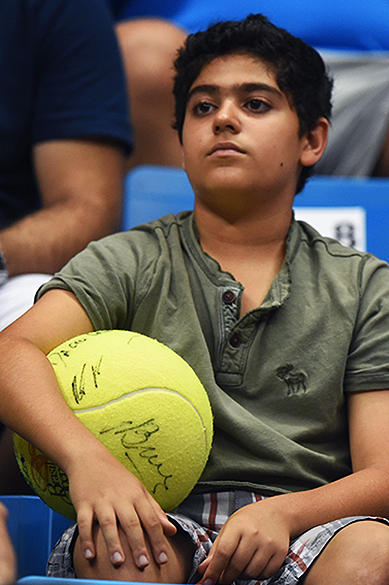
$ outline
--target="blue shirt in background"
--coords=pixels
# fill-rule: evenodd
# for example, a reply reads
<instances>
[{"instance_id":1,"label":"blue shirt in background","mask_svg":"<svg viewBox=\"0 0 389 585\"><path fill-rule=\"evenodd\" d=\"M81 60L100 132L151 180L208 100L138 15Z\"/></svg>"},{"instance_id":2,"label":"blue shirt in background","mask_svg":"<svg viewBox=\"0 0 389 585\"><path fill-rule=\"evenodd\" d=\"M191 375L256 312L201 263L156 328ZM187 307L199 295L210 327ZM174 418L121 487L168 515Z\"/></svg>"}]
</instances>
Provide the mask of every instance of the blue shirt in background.
<instances>
[{"instance_id":1,"label":"blue shirt in background","mask_svg":"<svg viewBox=\"0 0 389 585\"><path fill-rule=\"evenodd\" d=\"M275 25L285 28L294 35L300 37L306 42L316 47L345 50L389 51L389 0L375 0L367 3L360 0L295 0L279 0L271 2L260 0L170 0L163 2L156 0L107 0L112 7L115 17L119 19L143 16L158 16L167 18L191 32L207 28L212 22L228 19L241 19L252 13L261 13L268 17Z\"/></svg>"}]
</instances>

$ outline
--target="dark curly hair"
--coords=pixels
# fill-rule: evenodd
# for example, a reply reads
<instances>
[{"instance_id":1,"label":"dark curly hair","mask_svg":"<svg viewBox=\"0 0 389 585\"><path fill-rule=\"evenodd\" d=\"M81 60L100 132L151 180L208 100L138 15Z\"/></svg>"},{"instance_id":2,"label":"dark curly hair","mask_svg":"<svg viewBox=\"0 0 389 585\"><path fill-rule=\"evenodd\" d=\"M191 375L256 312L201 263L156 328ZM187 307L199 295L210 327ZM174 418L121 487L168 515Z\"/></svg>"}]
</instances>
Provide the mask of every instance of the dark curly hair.
<instances>
[{"instance_id":1,"label":"dark curly hair","mask_svg":"<svg viewBox=\"0 0 389 585\"><path fill-rule=\"evenodd\" d=\"M217 57L241 52L250 54L263 60L275 69L278 86L290 98L299 120L300 136L313 128L320 117L331 118L331 107L332 81L327 74L323 60L316 50L285 30L274 25L262 14L252 14L243 20L219 22L202 31L189 35L174 64L176 72L174 85L175 107L175 120L174 127L178 132L181 142L188 95L191 87L204 67ZM296 192L301 191L312 171L313 167L304 167L301 172Z\"/></svg>"}]
</instances>

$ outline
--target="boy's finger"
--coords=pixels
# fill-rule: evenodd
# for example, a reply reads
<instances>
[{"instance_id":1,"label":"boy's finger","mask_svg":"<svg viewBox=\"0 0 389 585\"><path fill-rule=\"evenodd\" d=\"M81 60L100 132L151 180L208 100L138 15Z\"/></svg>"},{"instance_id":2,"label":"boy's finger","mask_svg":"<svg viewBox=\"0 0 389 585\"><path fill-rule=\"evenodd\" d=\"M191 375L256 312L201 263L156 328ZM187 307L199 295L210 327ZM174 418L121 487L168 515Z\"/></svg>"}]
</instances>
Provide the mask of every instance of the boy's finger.
<instances>
[{"instance_id":1,"label":"boy's finger","mask_svg":"<svg viewBox=\"0 0 389 585\"><path fill-rule=\"evenodd\" d=\"M77 520L79 536L81 550L83 555L87 560L92 560L95 556L95 546L93 540L92 532L93 520L93 515L92 511L88 511L82 510L77 515Z\"/></svg>"},{"instance_id":2,"label":"boy's finger","mask_svg":"<svg viewBox=\"0 0 389 585\"><path fill-rule=\"evenodd\" d=\"M223 571L218 580L222 584L226 585L232 583L242 574L245 569L247 565L247 557L244 551L240 552L236 551L233 557L229 561L226 565Z\"/></svg>"},{"instance_id":3,"label":"boy's finger","mask_svg":"<svg viewBox=\"0 0 389 585\"><path fill-rule=\"evenodd\" d=\"M223 528L212 547L211 553L203 564L205 567L200 583L205 585L209 585L212 583L218 583L222 576L228 568L232 558L235 555L238 548L239 538L237 534L234 535L232 539L226 539L222 537L226 534Z\"/></svg>"},{"instance_id":4,"label":"boy's finger","mask_svg":"<svg viewBox=\"0 0 389 585\"><path fill-rule=\"evenodd\" d=\"M153 497L149 494L147 494L148 501L153 509L157 515L161 524L163 533L167 536L172 536L176 534L177 528L175 524L171 521L163 510Z\"/></svg>"},{"instance_id":5,"label":"boy's finger","mask_svg":"<svg viewBox=\"0 0 389 585\"><path fill-rule=\"evenodd\" d=\"M99 515L98 520L99 526L106 545L111 563L115 566L117 566L123 563L125 559L125 555L120 540L119 531L116 514L112 509L109 513Z\"/></svg>"},{"instance_id":6,"label":"boy's finger","mask_svg":"<svg viewBox=\"0 0 389 585\"><path fill-rule=\"evenodd\" d=\"M204 574L206 570L209 565L211 559L209 554L209 556L199 565L198 570L198 572L202 575Z\"/></svg>"},{"instance_id":7,"label":"boy's finger","mask_svg":"<svg viewBox=\"0 0 389 585\"><path fill-rule=\"evenodd\" d=\"M137 559L141 558L144 563L144 555L149 560L147 550L145 545L146 539L151 550L150 552L158 564L162 564L166 563L168 559L167 554L168 548L164 528L159 510L148 504L147 500L140 503L136 511L138 515L138 526L135 532L131 519L126 519L127 524L122 526L125 532L136 563L138 564ZM164 514L164 523L167 530L167 519Z\"/></svg>"},{"instance_id":8,"label":"boy's finger","mask_svg":"<svg viewBox=\"0 0 389 585\"><path fill-rule=\"evenodd\" d=\"M209 562L207 567L206 567L201 579L199 583L206 585L210 585L218 582L221 576L225 570L228 563L228 558L215 557Z\"/></svg>"},{"instance_id":9,"label":"boy's finger","mask_svg":"<svg viewBox=\"0 0 389 585\"><path fill-rule=\"evenodd\" d=\"M163 512L163 516L159 515L161 522L162 528L165 535L169 537L174 536L177 532L177 528L169 519Z\"/></svg>"}]
</instances>

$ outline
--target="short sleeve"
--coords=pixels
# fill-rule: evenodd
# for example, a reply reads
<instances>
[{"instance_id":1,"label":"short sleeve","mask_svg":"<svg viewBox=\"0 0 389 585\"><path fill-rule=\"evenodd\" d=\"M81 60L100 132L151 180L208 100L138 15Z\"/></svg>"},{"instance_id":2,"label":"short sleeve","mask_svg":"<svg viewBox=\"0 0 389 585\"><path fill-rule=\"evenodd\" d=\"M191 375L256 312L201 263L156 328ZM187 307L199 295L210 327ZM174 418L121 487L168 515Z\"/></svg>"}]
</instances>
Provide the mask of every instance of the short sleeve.
<instances>
[{"instance_id":1,"label":"short sleeve","mask_svg":"<svg viewBox=\"0 0 389 585\"><path fill-rule=\"evenodd\" d=\"M91 242L85 249L68 262L66 266L47 283L40 288L36 296L37 299L50 289L63 289L73 293L85 310L95 330L104 329L131 329L135 311L150 287L154 273L154 267L161 255L158 239L154 237L152 231L148 232L130 230L126 232L119 232L95 242Z\"/></svg>"},{"instance_id":2,"label":"short sleeve","mask_svg":"<svg viewBox=\"0 0 389 585\"><path fill-rule=\"evenodd\" d=\"M370 255L366 255L360 267L359 280L360 302L352 339L350 346L345 375L345 391L359 391L389 388L389 266L385 263Z\"/></svg>"}]
</instances>

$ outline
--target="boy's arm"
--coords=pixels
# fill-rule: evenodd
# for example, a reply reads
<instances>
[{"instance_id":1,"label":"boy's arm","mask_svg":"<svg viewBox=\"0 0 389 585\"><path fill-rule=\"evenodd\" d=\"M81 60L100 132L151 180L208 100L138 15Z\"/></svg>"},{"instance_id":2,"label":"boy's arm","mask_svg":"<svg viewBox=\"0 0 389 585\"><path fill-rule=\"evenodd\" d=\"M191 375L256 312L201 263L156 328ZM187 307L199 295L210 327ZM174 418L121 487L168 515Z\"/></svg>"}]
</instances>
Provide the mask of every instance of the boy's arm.
<instances>
[{"instance_id":1,"label":"boy's arm","mask_svg":"<svg viewBox=\"0 0 389 585\"><path fill-rule=\"evenodd\" d=\"M71 498L77 512L82 551L90 559L96 554L91 532L93 521L98 521L106 541L111 560L115 564L120 564L124 556L118 533L118 520L126 534L136 563L143 567L148 557L143 530L147 533L157 563L162 553L166 553L166 540L164 534L171 535L176 531L159 506L134 475L115 459L108 451L78 419L67 405L60 391L52 366L46 357L47 353L64 341L76 335L93 331L92 325L86 313L73 294L63 290L53 290L48 292L22 317L11 325L0 334L0 418L8 426L34 444L68 474Z\"/></svg>"},{"instance_id":2,"label":"boy's arm","mask_svg":"<svg viewBox=\"0 0 389 585\"><path fill-rule=\"evenodd\" d=\"M289 541L312 527L340 518L358 515L367 515L389 517L389 435L387 431L389 422L389 390L350 393L348 397L350 440L353 470L351 475L329 484L312 490L276 496L245 507L235 513L224 526L215 542L208 558L201 566L202 582L229 584L238 577L267 579L280 567L287 553Z\"/></svg>"}]
</instances>

